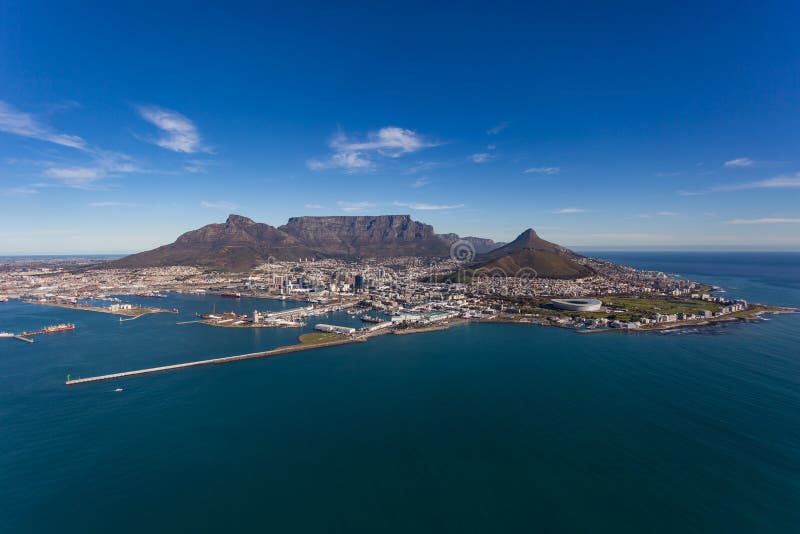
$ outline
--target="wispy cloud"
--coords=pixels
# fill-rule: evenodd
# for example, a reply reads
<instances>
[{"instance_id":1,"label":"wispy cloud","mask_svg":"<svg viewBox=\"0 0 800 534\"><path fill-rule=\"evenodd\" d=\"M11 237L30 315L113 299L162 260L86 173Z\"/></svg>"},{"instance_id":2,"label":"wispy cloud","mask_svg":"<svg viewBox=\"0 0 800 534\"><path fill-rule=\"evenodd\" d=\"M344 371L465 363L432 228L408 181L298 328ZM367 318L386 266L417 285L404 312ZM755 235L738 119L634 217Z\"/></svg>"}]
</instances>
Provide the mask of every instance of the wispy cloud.
<instances>
[{"instance_id":1,"label":"wispy cloud","mask_svg":"<svg viewBox=\"0 0 800 534\"><path fill-rule=\"evenodd\" d=\"M510 121L503 121L488 129L486 133L490 135L496 135L504 130L510 125Z\"/></svg>"},{"instance_id":2,"label":"wispy cloud","mask_svg":"<svg viewBox=\"0 0 800 534\"><path fill-rule=\"evenodd\" d=\"M585 209L577 208L572 207L574 208L564 208L551 211L551 213L556 214L570 214L583 213L587 211Z\"/></svg>"},{"instance_id":3,"label":"wispy cloud","mask_svg":"<svg viewBox=\"0 0 800 534\"><path fill-rule=\"evenodd\" d=\"M208 149L203 147L200 134L195 124L185 116L175 111L155 106L140 106L136 109L142 118L160 130L162 135L149 141L165 149L181 153L187 153L208 152Z\"/></svg>"},{"instance_id":4,"label":"wispy cloud","mask_svg":"<svg viewBox=\"0 0 800 534\"><path fill-rule=\"evenodd\" d=\"M742 225L772 224L800 224L800 218L760 218L756 219L735 219L727 222L727 224Z\"/></svg>"},{"instance_id":5,"label":"wispy cloud","mask_svg":"<svg viewBox=\"0 0 800 534\"><path fill-rule=\"evenodd\" d=\"M472 162L480 164L481 163L485 163L489 161L494 157L491 153L482 152L480 153L476 153L469 156L469 158Z\"/></svg>"},{"instance_id":6,"label":"wispy cloud","mask_svg":"<svg viewBox=\"0 0 800 534\"><path fill-rule=\"evenodd\" d=\"M411 184L411 187L416 189L421 188L430 184L430 180L426 177L421 177L417 179Z\"/></svg>"},{"instance_id":7,"label":"wispy cloud","mask_svg":"<svg viewBox=\"0 0 800 534\"><path fill-rule=\"evenodd\" d=\"M42 174L46 177L58 181L62 186L81 189L95 188L95 183L106 178L130 173L143 172L128 155L120 153L95 149L89 149L90 159L88 163L76 165L69 165L53 162L42 162L45 168Z\"/></svg>"},{"instance_id":8,"label":"wispy cloud","mask_svg":"<svg viewBox=\"0 0 800 534\"><path fill-rule=\"evenodd\" d=\"M16 109L5 101L0 101L0 131L23 137L44 141L71 148L82 149L86 149L86 142L79 136L63 134L42 123L30 114L20 111Z\"/></svg>"},{"instance_id":9,"label":"wispy cloud","mask_svg":"<svg viewBox=\"0 0 800 534\"><path fill-rule=\"evenodd\" d=\"M128 202L110 201L100 201L98 202L90 202L89 205L91 207L132 207L136 205Z\"/></svg>"},{"instance_id":10,"label":"wispy cloud","mask_svg":"<svg viewBox=\"0 0 800 534\"><path fill-rule=\"evenodd\" d=\"M561 170L560 167L544 166L546 167L535 167L529 168L524 170L523 173L529 174L531 173L547 175L552 175L559 174Z\"/></svg>"},{"instance_id":11,"label":"wispy cloud","mask_svg":"<svg viewBox=\"0 0 800 534\"><path fill-rule=\"evenodd\" d=\"M13 187L0 191L0 196L28 196L33 195L38 193L39 189L35 187L31 186L16 186L18 187Z\"/></svg>"},{"instance_id":12,"label":"wispy cloud","mask_svg":"<svg viewBox=\"0 0 800 534\"><path fill-rule=\"evenodd\" d=\"M441 210L447 210L463 208L465 204L441 205L424 203L414 202L402 202L396 201L393 203L395 206L408 208L414 210L426 211Z\"/></svg>"},{"instance_id":13,"label":"wispy cloud","mask_svg":"<svg viewBox=\"0 0 800 534\"><path fill-rule=\"evenodd\" d=\"M73 167L52 167L45 170L44 175L48 177L63 181L65 184L76 185L88 184L104 177L105 173L101 168L91 167L84 167L77 166Z\"/></svg>"},{"instance_id":14,"label":"wispy cloud","mask_svg":"<svg viewBox=\"0 0 800 534\"><path fill-rule=\"evenodd\" d=\"M442 163L434 161L421 161L411 166L406 172L408 174L414 174L428 170L438 167L442 165Z\"/></svg>"},{"instance_id":15,"label":"wispy cloud","mask_svg":"<svg viewBox=\"0 0 800 534\"><path fill-rule=\"evenodd\" d=\"M236 203L229 201L203 201L199 204L204 208L213 209L234 210L240 208Z\"/></svg>"},{"instance_id":16,"label":"wispy cloud","mask_svg":"<svg viewBox=\"0 0 800 534\"><path fill-rule=\"evenodd\" d=\"M365 141L351 141L343 132L336 136L332 143L332 147L347 151L377 151L386 156L395 157L420 150L424 148L436 146L437 144L426 140L413 130L392 126L380 128L377 132L370 132Z\"/></svg>"},{"instance_id":17,"label":"wispy cloud","mask_svg":"<svg viewBox=\"0 0 800 534\"><path fill-rule=\"evenodd\" d=\"M660 234L629 232L623 232L621 233L600 233L592 234L591 237L596 238L602 238L628 242L644 242L648 243L663 242L669 242L675 240L674 236Z\"/></svg>"},{"instance_id":18,"label":"wispy cloud","mask_svg":"<svg viewBox=\"0 0 800 534\"><path fill-rule=\"evenodd\" d=\"M674 177L679 176L682 174L679 172L656 172L654 175L657 177Z\"/></svg>"},{"instance_id":19,"label":"wispy cloud","mask_svg":"<svg viewBox=\"0 0 800 534\"><path fill-rule=\"evenodd\" d=\"M680 215L676 212L668 211L661 211L656 214L659 216L675 216Z\"/></svg>"},{"instance_id":20,"label":"wispy cloud","mask_svg":"<svg viewBox=\"0 0 800 534\"><path fill-rule=\"evenodd\" d=\"M350 213L355 212L362 212L370 209L376 206L374 203L365 201L354 202L346 201L338 201L337 204L339 208L343 211Z\"/></svg>"},{"instance_id":21,"label":"wispy cloud","mask_svg":"<svg viewBox=\"0 0 800 534\"><path fill-rule=\"evenodd\" d=\"M751 167L756 166L757 162L749 158L745 157L737 158L731 160L725 161L723 165L726 167L732 168Z\"/></svg>"},{"instance_id":22,"label":"wispy cloud","mask_svg":"<svg viewBox=\"0 0 800 534\"><path fill-rule=\"evenodd\" d=\"M304 205L304 207L307 209L322 209L323 207L322 205L314 203L309 203Z\"/></svg>"},{"instance_id":23,"label":"wispy cloud","mask_svg":"<svg viewBox=\"0 0 800 534\"><path fill-rule=\"evenodd\" d=\"M747 189L774 188L795 188L800 187L800 172L792 174L782 175L768 179L757 181L738 184L717 186L711 189L714 191L727 191Z\"/></svg>"},{"instance_id":24,"label":"wispy cloud","mask_svg":"<svg viewBox=\"0 0 800 534\"><path fill-rule=\"evenodd\" d=\"M340 152L333 155L326 160L322 160L312 159L307 161L307 165L310 170L316 171L334 168L344 169L349 172L356 172L370 169L373 163L357 152Z\"/></svg>"},{"instance_id":25,"label":"wispy cloud","mask_svg":"<svg viewBox=\"0 0 800 534\"><path fill-rule=\"evenodd\" d=\"M350 139L343 131L339 131L328 145L336 151L330 157L321 160L315 158L307 161L308 168L315 171L333 168L340 168L350 172L369 170L374 164L373 158L377 155L391 158L395 158L427 148L439 145L427 139L412 130L393 126L388 126L368 133L366 139L360 140Z\"/></svg>"},{"instance_id":26,"label":"wispy cloud","mask_svg":"<svg viewBox=\"0 0 800 534\"><path fill-rule=\"evenodd\" d=\"M736 184L722 185L717 185L705 190L693 191L679 190L678 194L682 196L693 196L702 195L714 192L723 192L754 189L800 188L800 172L782 175L767 179Z\"/></svg>"}]
</instances>

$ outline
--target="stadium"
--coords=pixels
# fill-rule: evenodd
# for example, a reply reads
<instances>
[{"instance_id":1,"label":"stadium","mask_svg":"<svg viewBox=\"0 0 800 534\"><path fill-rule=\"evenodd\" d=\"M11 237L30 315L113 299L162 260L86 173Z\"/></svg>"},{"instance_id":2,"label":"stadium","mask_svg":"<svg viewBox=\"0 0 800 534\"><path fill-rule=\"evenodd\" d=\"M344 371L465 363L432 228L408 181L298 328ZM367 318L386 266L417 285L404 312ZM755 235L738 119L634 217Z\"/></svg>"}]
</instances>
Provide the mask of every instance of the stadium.
<instances>
[{"instance_id":1,"label":"stadium","mask_svg":"<svg viewBox=\"0 0 800 534\"><path fill-rule=\"evenodd\" d=\"M600 311L602 306L602 301L595 299L554 299L550 301L555 308L563 310L585 312Z\"/></svg>"}]
</instances>

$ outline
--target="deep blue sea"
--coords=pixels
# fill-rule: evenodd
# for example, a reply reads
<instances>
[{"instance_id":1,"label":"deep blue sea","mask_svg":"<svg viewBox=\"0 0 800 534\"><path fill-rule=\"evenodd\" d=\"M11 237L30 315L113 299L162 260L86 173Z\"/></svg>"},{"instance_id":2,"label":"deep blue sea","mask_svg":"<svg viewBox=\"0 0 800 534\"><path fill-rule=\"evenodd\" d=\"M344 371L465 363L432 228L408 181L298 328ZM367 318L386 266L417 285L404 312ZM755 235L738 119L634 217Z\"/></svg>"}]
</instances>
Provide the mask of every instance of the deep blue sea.
<instances>
[{"instance_id":1,"label":"deep blue sea","mask_svg":"<svg viewBox=\"0 0 800 534\"><path fill-rule=\"evenodd\" d=\"M0 532L343 532L614 532L754 532L797 533L800 521L800 315L770 316L768 320L665 333L579 335L568 330L520 325L468 325L428 334L377 337L367 343L70 387L63 385L66 375L85 376L257 350L292 343L298 330L239 330L175 324L193 318L194 312L264 309L296 306L293 302L175 295L167 299L130 299L180 309L180 315L151 315L121 324L116 316L17 303L0 304L0 330L19 331L67 321L77 324L73 332L38 337L33 345L0 338ZM636 267L662 270L721 286L731 295L757 302L800 306L800 254L591 253ZM339 324L356 323L341 312L318 320Z\"/></svg>"}]
</instances>

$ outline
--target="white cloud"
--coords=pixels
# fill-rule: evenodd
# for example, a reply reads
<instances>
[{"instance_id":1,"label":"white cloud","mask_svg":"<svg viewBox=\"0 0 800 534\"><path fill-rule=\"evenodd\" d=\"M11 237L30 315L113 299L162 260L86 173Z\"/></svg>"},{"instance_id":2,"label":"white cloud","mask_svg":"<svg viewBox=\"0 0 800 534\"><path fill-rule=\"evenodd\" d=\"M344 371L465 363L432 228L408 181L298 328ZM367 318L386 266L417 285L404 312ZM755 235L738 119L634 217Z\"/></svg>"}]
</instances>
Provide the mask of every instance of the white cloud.
<instances>
[{"instance_id":1,"label":"white cloud","mask_svg":"<svg viewBox=\"0 0 800 534\"><path fill-rule=\"evenodd\" d=\"M86 142L80 137L72 135L62 134L41 123L30 114L19 111L6 102L0 100L0 131L20 136L44 141L63 146L80 149L86 149Z\"/></svg>"},{"instance_id":2,"label":"white cloud","mask_svg":"<svg viewBox=\"0 0 800 534\"><path fill-rule=\"evenodd\" d=\"M675 216L679 215L678 213L669 211L661 211L656 214L659 216Z\"/></svg>"},{"instance_id":3,"label":"white cloud","mask_svg":"<svg viewBox=\"0 0 800 534\"><path fill-rule=\"evenodd\" d=\"M310 204L306 204L303 206L307 209L322 209L323 207L322 205L313 203L308 203Z\"/></svg>"},{"instance_id":4,"label":"white cloud","mask_svg":"<svg viewBox=\"0 0 800 534\"><path fill-rule=\"evenodd\" d=\"M582 213L586 211L585 209L577 208L561 208L563 209L559 209L551 211L551 213L556 214L569 214Z\"/></svg>"},{"instance_id":5,"label":"white cloud","mask_svg":"<svg viewBox=\"0 0 800 534\"><path fill-rule=\"evenodd\" d=\"M337 204L339 208L343 211L350 213L351 212L362 212L372 208L376 206L374 203L365 201L356 202L342 201L338 201Z\"/></svg>"},{"instance_id":6,"label":"white cloud","mask_svg":"<svg viewBox=\"0 0 800 534\"><path fill-rule=\"evenodd\" d=\"M426 177L421 177L417 179L411 184L412 189L413 188L420 188L430 184L430 180Z\"/></svg>"},{"instance_id":7,"label":"white cloud","mask_svg":"<svg viewBox=\"0 0 800 534\"><path fill-rule=\"evenodd\" d=\"M369 132L365 140L357 141L349 139L345 133L341 131L336 134L329 144L335 150L334 154L325 160L313 159L307 161L308 168L315 171L333 168L340 168L352 172L368 170L374 165L374 161L370 158L371 154L394 158L430 147L438 144L427 140L412 130L391 126L387 126L373 132Z\"/></svg>"},{"instance_id":8,"label":"white cloud","mask_svg":"<svg viewBox=\"0 0 800 534\"><path fill-rule=\"evenodd\" d=\"M331 168L339 168L344 169L350 172L369 170L373 165L371 161L363 157L361 153L357 152L338 152L325 161L313 159L307 161L308 169L316 171Z\"/></svg>"},{"instance_id":9,"label":"white cloud","mask_svg":"<svg viewBox=\"0 0 800 534\"><path fill-rule=\"evenodd\" d=\"M239 208L238 204L228 201L203 201L199 204L204 208L213 209L234 210Z\"/></svg>"},{"instance_id":10,"label":"white cloud","mask_svg":"<svg viewBox=\"0 0 800 534\"><path fill-rule=\"evenodd\" d=\"M760 218L756 219L735 219L727 222L727 224L741 225L764 224L800 224L800 218Z\"/></svg>"},{"instance_id":11,"label":"white cloud","mask_svg":"<svg viewBox=\"0 0 800 534\"><path fill-rule=\"evenodd\" d=\"M490 135L496 135L504 130L510 125L510 121L503 121L492 127L488 129L486 133Z\"/></svg>"},{"instance_id":12,"label":"white cloud","mask_svg":"<svg viewBox=\"0 0 800 534\"><path fill-rule=\"evenodd\" d=\"M752 167L756 165L755 161L751 159L746 157L736 158L731 160L725 161L723 165L730 168L748 167Z\"/></svg>"},{"instance_id":13,"label":"white cloud","mask_svg":"<svg viewBox=\"0 0 800 534\"><path fill-rule=\"evenodd\" d=\"M656 172L655 175L657 177L675 177L681 175L681 173L679 172Z\"/></svg>"},{"instance_id":14,"label":"white cloud","mask_svg":"<svg viewBox=\"0 0 800 534\"><path fill-rule=\"evenodd\" d=\"M142 118L153 125L161 131L161 136L150 141L163 148L182 153L194 153L208 151L202 144L200 133L192 121L178 112L154 106L139 106L137 110Z\"/></svg>"},{"instance_id":15,"label":"white cloud","mask_svg":"<svg viewBox=\"0 0 800 534\"><path fill-rule=\"evenodd\" d=\"M435 146L437 144L426 141L413 130L389 126L380 129L376 132L370 132L365 141L357 142L351 142L342 131L332 141L331 146L340 150L348 152L355 151L377 151L390 157L397 157L403 154L414 152L424 148Z\"/></svg>"},{"instance_id":16,"label":"white cloud","mask_svg":"<svg viewBox=\"0 0 800 534\"><path fill-rule=\"evenodd\" d=\"M493 159L493 155L488 153L477 153L473 154L468 158L473 162L478 164L487 162Z\"/></svg>"},{"instance_id":17,"label":"white cloud","mask_svg":"<svg viewBox=\"0 0 800 534\"><path fill-rule=\"evenodd\" d=\"M554 175L560 173L560 167L533 167L524 170L523 173L532 173L548 175Z\"/></svg>"},{"instance_id":18,"label":"white cloud","mask_svg":"<svg viewBox=\"0 0 800 534\"><path fill-rule=\"evenodd\" d=\"M424 203L412 202L402 202L396 201L393 203L395 206L408 208L414 210L426 211L439 210L446 210L463 208L465 204L444 205L440 205Z\"/></svg>"}]
</instances>

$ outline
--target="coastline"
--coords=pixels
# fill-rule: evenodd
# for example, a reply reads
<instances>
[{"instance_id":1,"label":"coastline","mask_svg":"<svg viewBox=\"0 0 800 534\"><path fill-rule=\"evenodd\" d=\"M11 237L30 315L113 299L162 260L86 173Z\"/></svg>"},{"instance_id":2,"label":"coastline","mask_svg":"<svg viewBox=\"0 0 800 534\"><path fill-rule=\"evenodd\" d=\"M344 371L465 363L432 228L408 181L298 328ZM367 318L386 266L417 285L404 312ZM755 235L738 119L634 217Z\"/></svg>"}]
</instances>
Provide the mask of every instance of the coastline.
<instances>
[{"instance_id":1,"label":"coastline","mask_svg":"<svg viewBox=\"0 0 800 534\"><path fill-rule=\"evenodd\" d=\"M560 325L552 325L506 318L488 319L459 319L439 325L399 330L383 330L317 343L303 343L299 335L297 343L259 352L213 358L169 365L75 379L68 378L64 385L75 385L136 376L205 365L222 364L245 360L263 358L328 347L368 342L370 338L391 333L397 335L404 335L443 331L448 330L452 327L471 323L480 324L514 324L542 326L553 326L571 330L581 334L590 333L613 332L641 333L674 330L696 326L706 326L722 322L750 321L763 314L791 314L800 313L800 310L793 308L777 308L766 310L759 310L745 317L726 317L697 323L673 324L642 329L630 329L610 328L587 330L578 330Z\"/></svg>"}]
</instances>

